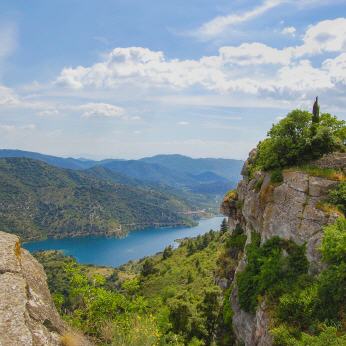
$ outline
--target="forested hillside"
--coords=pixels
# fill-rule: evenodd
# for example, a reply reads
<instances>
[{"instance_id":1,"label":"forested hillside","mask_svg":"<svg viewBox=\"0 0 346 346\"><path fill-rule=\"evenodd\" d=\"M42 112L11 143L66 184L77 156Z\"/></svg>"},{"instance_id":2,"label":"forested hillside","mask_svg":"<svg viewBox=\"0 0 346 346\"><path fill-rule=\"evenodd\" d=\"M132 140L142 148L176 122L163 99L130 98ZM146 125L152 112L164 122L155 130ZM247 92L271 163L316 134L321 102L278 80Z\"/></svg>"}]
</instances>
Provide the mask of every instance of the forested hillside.
<instances>
[{"instance_id":1,"label":"forested hillside","mask_svg":"<svg viewBox=\"0 0 346 346\"><path fill-rule=\"evenodd\" d=\"M203 195L209 200L209 206L215 203L215 197L219 198L228 190L235 187L240 177L240 171L243 163L241 160L223 159L194 159L180 155L162 155L136 160L130 160L108 159L99 161L82 159L56 157L27 151L4 149L0 151L0 157L20 157L30 158L42 161L59 168L66 168L76 170L88 170L91 174L110 178L110 171L115 173L116 181L121 178L121 182L132 184L137 182L143 185L162 185L182 191L195 193Z\"/></svg>"},{"instance_id":2,"label":"forested hillside","mask_svg":"<svg viewBox=\"0 0 346 346\"><path fill-rule=\"evenodd\" d=\"M221 232L211 231L194 239L183 240L178 249L167 248L161 253L136 262L131 262L117 269L80 265L73 258L64 256L58 252L44 252L36 253L36 258L43 264L48 276L48 282L57 307L67 321L84 332L96 343L102 345L130 346L175 345L209 345L216 338L219 345L228 345L232 342L231 319L232 314L228 300L230 291L226 289L228 280L232 275L237 261L229 256L229 251L237 255L245 241L242 235L229 236L224 227Z\"/></svg>"},{"instance_id":3,"label":"forested hillside","mask_svg":"<svg viewBox=\"0 0 346 346\"><path fill-rule=\"evenodd\" d=\"M81 171L75 171L56 168L39 161L22 158L8 158L0 160L0 228L4 231L18 234L24 239L42 238L48 236L57 237L96 234L122 234L127 230L140 227L159 225L192 224L191 220L183 216L180 212L190 210L191 206L184 200L174 195L149 188L114 183L108 180L100 179ZM122 182L127 180L120 176L118 180Z\"/></svg>"}]
</instances>

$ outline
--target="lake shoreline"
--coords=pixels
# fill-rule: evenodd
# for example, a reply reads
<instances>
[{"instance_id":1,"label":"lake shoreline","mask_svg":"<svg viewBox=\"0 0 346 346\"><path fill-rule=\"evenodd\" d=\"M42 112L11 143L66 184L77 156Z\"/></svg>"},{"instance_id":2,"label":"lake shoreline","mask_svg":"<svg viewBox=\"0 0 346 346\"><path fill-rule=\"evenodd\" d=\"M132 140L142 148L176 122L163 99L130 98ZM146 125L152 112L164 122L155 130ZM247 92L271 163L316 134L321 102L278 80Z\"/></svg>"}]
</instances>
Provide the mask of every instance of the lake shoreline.
<instances>
[{"instance_id":1,"label":"lake shoreline","mask_svg":"<svg viewBox=\"0 0 346 346\"><path fill-rule=\"evenodd\" d=\"M177 240L187 238L192 238L205 233L211 229L218 230L221 222L223 218L219 216L206 219L201 219L198 225L193 227L188 227L184 226L176 227L148 228L132 231L124 238L100 236L87 236L71 238L65 238L57 239L51 238L43 240L27 242L23 243L23 247L32 252L51 250L62 250L65 255L75 257L79 263L93 265L111 267L117 267L130 261L153 255L164 250L165 247L170 245L176 246Z\"/></svg>"}]
</instances>

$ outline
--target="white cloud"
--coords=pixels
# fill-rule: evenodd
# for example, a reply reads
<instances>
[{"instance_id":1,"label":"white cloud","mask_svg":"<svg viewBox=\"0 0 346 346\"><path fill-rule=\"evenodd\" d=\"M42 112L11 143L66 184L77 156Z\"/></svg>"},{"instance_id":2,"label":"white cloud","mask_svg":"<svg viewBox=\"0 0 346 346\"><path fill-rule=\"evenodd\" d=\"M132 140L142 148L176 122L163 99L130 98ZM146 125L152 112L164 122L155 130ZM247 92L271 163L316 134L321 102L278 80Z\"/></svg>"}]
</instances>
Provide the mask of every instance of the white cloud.
<instances>
[{"instance_id":1,"label":"white cloud","mask_svg":"<svg viewBox=\"0 0 346 346\"><path fill-rule=\"evenodd\" d=\"M262 43L244 43L238 46L229 46L221 47L217 55L203 57L198 60L167 59L162 52L156 52L142 47L117 48L106 55L103 61L91 66L64 69L55 83L80 90L122 90L126 87L138 94L160 94L163 90L167 93L199 89L217 94L228 94L237 93L248 95L258 95L286 99L318 92L335 88L337 83L345 84L344 71L344 56L331 58L321 63L317 66L307 59L312 55L320 55L327 52L342 53L346 50L344 42L346 35L346 18L339 18L334 20L324 21L309 27L303 37L301 45L288 47L281 49L271 47ZM97 114L105 116L110 112L112 116L118 116L122 113L117 109L103 110L104 106L98 106ZM89 110L88 117L96 112ZM328 35L324 33L330 28ZM316 42L322 43L317 47Z\"/></svg>"},{"instance_id":2,"label":"white cloud","mask_svg":"<svg viewBox=\"0 0 346 346\"><path fill-rule=\"evenodd\" d=\"M0 106L10 106L17 105L19 104L19 100L17 96L12 89L0 85Z\"/></svg>"},{"instance_id":3,"label":"white cloud","mask_svg":"<svg viewBox=\"0 0 346 346\"><path fill-rule=\"evenodd\" d=\"M78 110L82 111L82 117L85 118L94 118L92 117L101 118L124 118L125 116L125 112L123 108L109 104L103 103L89 103L77 107Z\"/></svg>"},{"instance_id":4,"label":"white cloud","mask_svg":"<svg viewBox=\"0 0 346 346\"><path fill-rule=\"evenodd\" d=\"M328 59L323 62L322 66L323 70L327 71L327 72L331 79L334 83L340 83L346 85L346 53L344 53L333 59Z\"/></svg>"},{"instance_id":5,"label":"white cloud","mask_svg":"<svg viewBox=\"0 0 346 346\"><path fill-rule=\"evenodd\" d=\"M189 122L185 121L179 121L177 124L181 126L184 126L189 125Z\"/></svg>"},{"instance_id":6,"label":"white cloud","mask_svg":"<svg viewBox=\"0 0 346 346\"><path fill-rule=\"evenodd\" d=\"M331 20L325 20L320 22L315 25L310 26L306 32L303 38L303 45L295 48L295 56L302 56L308 54L320 54L326 52L338 52L346 50L346 18L338 18Z\"/></svg>"},{"instance_id":7,"label":"white cloud","mask_svg":"<svg viewBox=\"0 0 346 346\"><path fill-rule=\"evenodd\" d=\"M257 43L245 43L235 47L235 46L222 47L219 51L220 55L220 58L224 64L233 64L241 66L250 65L273 64L278 64L285 65L289 63L292 55L289 51L285 50L281 50L274 48L268 46L264 44L255 42Z\"/></svg>"},{"instance_id":8,"label":"white cloud","mask_svg":"<svg viewBox=\"0 0 346 346\"><path fill-rule=\"evenodd\" d=\"M276 7L284 2L283 0L265 0L262 4L255 8L243 13L237 14L232 14L225 16L219 16L204 24L199 28L195 31L194 35L205 39L214 37L222 33L230 27L241 23L249 21L257 17L262 15L268 11Z\"/></svg>"},{"instance_id":9,"label":"white cloud","mask_svg":"<svg viewBox=\"0 0 346 346\"><path fill-rule=\"evenodd\" d=\"M284 35L286 35L294 37L296 33L296 28L292 26L288 27L282 28L284 29L280 32Z\"/></svg>"}]
</instances>

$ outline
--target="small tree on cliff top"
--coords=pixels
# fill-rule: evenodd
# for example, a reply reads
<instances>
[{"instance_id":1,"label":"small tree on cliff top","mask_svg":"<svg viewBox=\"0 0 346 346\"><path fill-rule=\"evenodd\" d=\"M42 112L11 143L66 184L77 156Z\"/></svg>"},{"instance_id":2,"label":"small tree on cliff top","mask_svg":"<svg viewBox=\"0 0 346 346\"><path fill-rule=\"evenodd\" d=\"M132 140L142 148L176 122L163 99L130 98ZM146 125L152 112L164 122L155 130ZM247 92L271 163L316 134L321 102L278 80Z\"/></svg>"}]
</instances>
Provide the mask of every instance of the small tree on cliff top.
<instances>
[{"instance_id":1,"label":"small tree on cliff top","mask_svg":"<svg viewBox=\"0 0 346 346\"><path fill-rule=\"evenodd\" d=\"M318 123L313 123L312 114L306 111L294 110L277 124L273 125L271 129L268 133L268 138L258 144L256 157L252 166L252 171L257 170L270 170L297 165L301 164L310 160L320 158L322 155L336 151L345 151L346 139L346 122L326 113L320 115ZM314 131L311 130L314 126Z\"/></svg>"}]
</instances>

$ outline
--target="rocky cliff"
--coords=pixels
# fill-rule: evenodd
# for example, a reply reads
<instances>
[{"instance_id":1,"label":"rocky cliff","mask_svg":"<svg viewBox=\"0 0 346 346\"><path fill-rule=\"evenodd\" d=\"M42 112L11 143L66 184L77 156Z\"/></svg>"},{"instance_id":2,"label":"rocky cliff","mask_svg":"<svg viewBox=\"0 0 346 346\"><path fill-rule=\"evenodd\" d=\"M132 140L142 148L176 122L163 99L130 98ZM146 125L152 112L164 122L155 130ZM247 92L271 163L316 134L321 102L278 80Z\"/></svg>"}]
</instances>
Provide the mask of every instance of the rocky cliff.
<instances>
[{"instance_id":1,"label":"rocky cliff","mask_svg":"<svg viewBox=\"0 0 346 346\"><path fill-rule=\"evenodd\" d=\"M283 172L282 183L272 183L270 173L258 172L250 179L247 167L256 153L252 151L242 171L243 179L239 184L236 191L226 196L221 208L222 212L229 217L229 225L232 231L238 223L247 234L247 243L251 242L251 233L255 232L260 234L262 243L274 236L278 236L284 239L292 240L298 244L306 244L307 253L306 254L310 264L310 272L318 272L323 267L318 249L322 239L323 233L322 226L332 222L338 217L337 213L332 211L326 212L321 207L321 203L327 196L328 190L338 183L334 179L316 176L299 169L288 169ZM237 339L247 345L272 345L272 340L269 332L270 326L270 320L264 300L258 307L254 315L242 311L238 303L237 289L235 286L231 298L231 303L234 314L233 319L233 326ZM326 156L313 164L321 168L336 168L346 171L346 154L339 153ZM246 263L246 252L239 261L236 273L242 271Z\"/></svg>"},{"instance_id":2,"label":"rocky cliff","mask_svg":"<svg viewBox=\"0 0 346 346\"><path fill-rule=\"evenodd\" d=\"M45 273L42 266L31 256L29 252L21 248L19 240L17 236L11 234L0 232L0 346L36 346L63 345L62 335L67 332L67 328L61 319L55 308L47 285Z\"/></svg>"}]
</instances>

